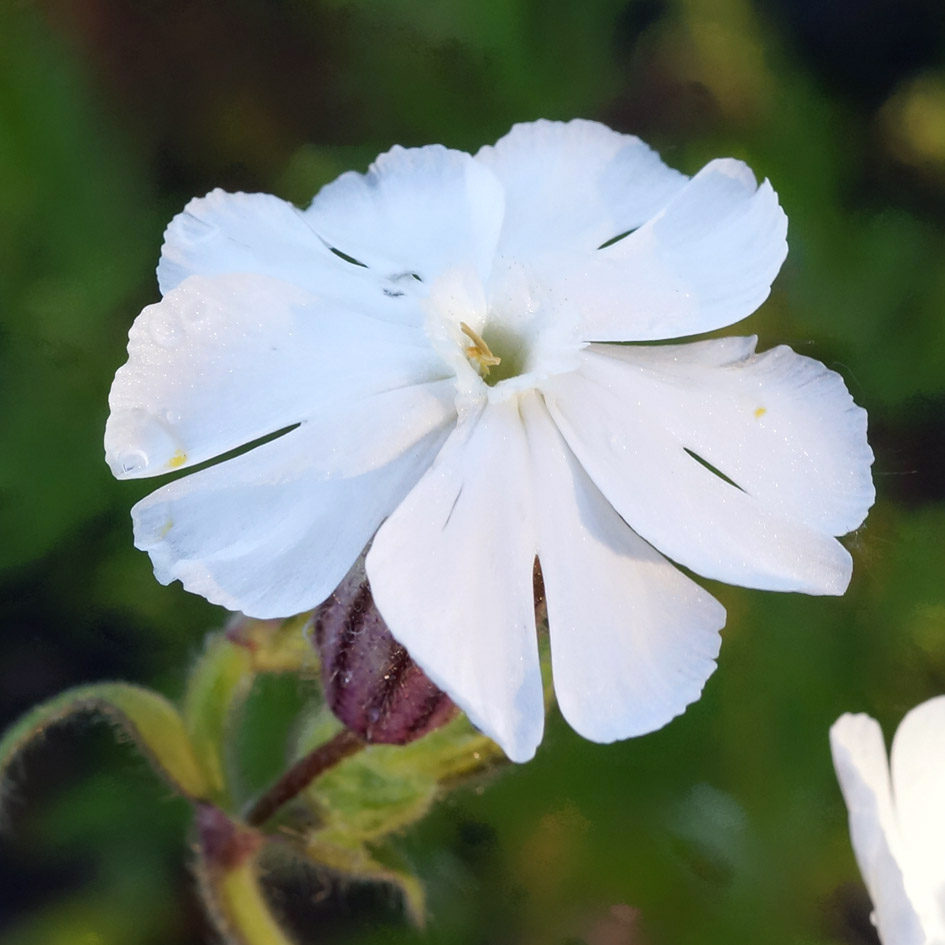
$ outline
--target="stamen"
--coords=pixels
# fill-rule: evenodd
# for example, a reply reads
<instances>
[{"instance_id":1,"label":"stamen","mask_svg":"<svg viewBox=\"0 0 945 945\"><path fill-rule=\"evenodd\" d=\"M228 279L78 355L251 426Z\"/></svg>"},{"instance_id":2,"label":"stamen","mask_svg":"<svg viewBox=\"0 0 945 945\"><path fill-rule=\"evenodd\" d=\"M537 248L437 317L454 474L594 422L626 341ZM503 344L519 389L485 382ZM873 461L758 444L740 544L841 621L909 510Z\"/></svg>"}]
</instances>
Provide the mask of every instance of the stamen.
<instances>
[{"instance_id":1,"label":"stamen","mask_svg":"<svg viewBox=\"0 0 945 945\"><path fill-rule=\"evenodd\" d=\"M501 364L501 359L493 354L482 337L466 323L461 321L460 327L462 331L473 343L465 348L465 353L470 360L475 362L481 376L486 377L490 374L490 368Z\"/></svg>"}]
</instances>

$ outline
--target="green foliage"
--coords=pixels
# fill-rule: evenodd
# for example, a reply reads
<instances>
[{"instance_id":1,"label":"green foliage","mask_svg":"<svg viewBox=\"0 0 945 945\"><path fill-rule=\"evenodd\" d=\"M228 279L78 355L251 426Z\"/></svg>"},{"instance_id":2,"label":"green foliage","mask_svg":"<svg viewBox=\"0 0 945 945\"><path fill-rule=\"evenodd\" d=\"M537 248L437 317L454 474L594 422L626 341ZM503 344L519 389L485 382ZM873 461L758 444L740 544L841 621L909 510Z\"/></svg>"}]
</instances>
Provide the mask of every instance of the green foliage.
<instances>
[{"instance_id":1,"label":"green foliage","mask_svg":"<svg viewBox=\"0 0 945 945\"><path fill-rule=\"evenodd\" d=\"M257 621L241 618L231 621L227 631L207 636L204 650L188 675L183 712L186 726L197 753L206 763L214 801L231 810L244 799L240 784L245 777L243 759L237 755L240 747L239 733L243 722L242 713L258 675L262 673L289 673L299 676L310 676L317 672L317 657L302 632L308 618L304 616L286 621ZM278 768L268 773L274 777Z\"/></svg>"},{"instance_id":2,"label":"green foliage","mask_svg":"<svg viewBox=\"0 0 945 945\"><path fill-rule=\"evenodd\" d=\"M401 890L409 914L418 925L426 918L422 882L406 868L390 865L398 856L385 842L424 816L446 786L503 758L501 751L460 716L439 730L406 746L371 746L331 768L302 792L299 803L264 834L240 824L239 811L251 798L244 795L241 729L244 707L261 676L274 673L310 677L317 674L318 662L304 632L308 621L304 615L284 622L237 619L223 632L211 634L189 675L182 714L165 697L142 687L117 682L73 688L25 714L0 740L0 779L28 745L54 724L87 712L102 715L131 740L178 793L196 803L196 824L203 843L197 869L209 914L231 945L270 945L284 940L259 888L257 871L250 860L289 825L295 854L311 864L361 882L384 882ZM341 727L315 694L314 701L301 715L310 719L292 757L286 731L282 762L270 774L277 780L287 765L333 738ZM212 829L209 835L203 827L209 816Z\"/></svg>"},{"instance_id":3,"label":"green foliage","mask_svg":"<svg viewBox=\"0 0 945 945\"><path fill-rule=\"evenodd\" d=\"M226 807L231 803L226 754L228 747L226 737L232 717L248 694L252 681L251 654L245 648L233 646L223 635L208 638L205 651L199 659L189 677L184 706L184 714L187 729L196 751L204 760L212 793L207 796Z\"/></svg>"},{"instance_id":4,"label":"green foliage","mask_svg":"<svg viewBox=\"0 0 945 945\"><path fill-rule=\"evenodd\" d=\"M0 399L9 406L29 391L29 409L0 411L0 536L0 568L28 562L53 549L68 531L111 505L111 485L101 469L101 441L109 376L121 351L120 336L112 338L110 316L120 306L131 305L152 263L154 238L160 231L153 210L143 210L141 171L120 136L106 126L76 75L69 53L50 38L33 18L20 15L15 4L0 8L0 210ZM61 486L63 465L71 471L68 489Z\"/></svg>"},{"instance_id":5,"label":"green foliage","mask_svg":"<svg viewBox=\"0 0 945 945\"><path fill-rule=\"evenodd\" d=\"M142 687L121 683L102 683L69 690L30 711L6 732L0 740L0 779L7 777L10 765L29 744L43 734L50 726L84 713L98 714L110 721L125 735L129 737L175 790L192 799L209 797L209 783L204 766L198 759L180 716L172 704L160 695Z\"/></svg>"},{"instance_id":6,"label":"green foliage","mask_svg":"<svg viewBox=\"0 0 945 945\"><path fill-rule=\"evenodd\" d=\"M361 881L371 880L389 883L401 891L409 914L417 925L424 924L426 907L422 883L410 871L390 864L397 859L396 851L386 842L427 814L433 804L442 796L444 788L505 759L499 747L475 730L464 716L458 716L445 726L405 746L372 745L332 769L312 784L304 795L316 817L315 826L301 834L301 847L306 857ZM328 711L315 713L300 741L297 754L302 754L331 737L340 727Z\"/></svg>"}]
</instances>

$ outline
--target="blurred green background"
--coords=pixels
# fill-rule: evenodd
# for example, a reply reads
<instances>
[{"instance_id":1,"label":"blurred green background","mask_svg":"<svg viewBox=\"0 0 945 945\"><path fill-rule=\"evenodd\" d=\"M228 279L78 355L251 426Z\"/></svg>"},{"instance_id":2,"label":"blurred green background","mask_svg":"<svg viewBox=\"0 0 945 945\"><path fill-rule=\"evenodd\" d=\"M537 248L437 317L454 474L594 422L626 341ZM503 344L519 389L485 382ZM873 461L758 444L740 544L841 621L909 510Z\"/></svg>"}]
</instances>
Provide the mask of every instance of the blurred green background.
<instances>
[{"instance_id":1,"label":"blurred green background","mask_svg":"<svg viewBox=\"0 0 945 945\"><path fill-rule=\"evenodd\" d=\"M907 708L945 689L945 5L939 0L597 0L432 0L135 0L6 0L0 11L0 723L79 681L126 677L178 696L185 668L223 612L153 579L147 557L132 548L129 508L151 485L113 482L101 457L107 392L135 314L158 296L153 274L164 226L189 198L213 188L262 190L305 204L320 185L391 146L438 142L471 150L502 135L515 120L585 116L643 136L672 165L692 174L712 156L735 155L772 180L790 217L790 255L768 303L737 331L759 333L762 347L785 342L839 370L869 415L879 498L865 526L845 540L857 560L852 588L841 600L710 587L730 611L718 670L701 701L662 732L611 747L582 742L555 714L536 761L454 793L402 841L406 858L428 883L431 919L424 936L408 927L392 893L303 874L274 890L305 942L612 945L802 945L874 942L827 748L827 728L843 710L868 710L891 732ZM212 939L189 888L188 809L102 727L72 726L52 732L16 769L0 839L0 942L9 945L195 945Z\"/></svg>"}]
</instances>

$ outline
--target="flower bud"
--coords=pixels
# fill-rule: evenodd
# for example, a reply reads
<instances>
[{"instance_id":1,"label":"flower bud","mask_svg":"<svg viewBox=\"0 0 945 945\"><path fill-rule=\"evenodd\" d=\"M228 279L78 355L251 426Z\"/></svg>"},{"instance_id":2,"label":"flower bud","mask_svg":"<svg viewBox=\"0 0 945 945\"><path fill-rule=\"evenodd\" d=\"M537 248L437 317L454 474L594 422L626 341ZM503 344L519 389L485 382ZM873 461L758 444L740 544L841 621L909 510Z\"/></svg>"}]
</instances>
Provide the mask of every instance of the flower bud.
<instances>
[{"instance_id":1,"label":"flower bud","mask_svg":"<svg viewBox=\"0 0 945 945\"><path fill-rule=\"evenodd\" d=\"M404 647L395 641L375 606L364 566L365 554L361 555L333 593L315 612L313 637L321 658L321 675L326 702L338 718L350 729L370 743L406 744L443 725L455 715L456 707L446 694L435 686L411 658Z\"/></svg>"}]
</instances>

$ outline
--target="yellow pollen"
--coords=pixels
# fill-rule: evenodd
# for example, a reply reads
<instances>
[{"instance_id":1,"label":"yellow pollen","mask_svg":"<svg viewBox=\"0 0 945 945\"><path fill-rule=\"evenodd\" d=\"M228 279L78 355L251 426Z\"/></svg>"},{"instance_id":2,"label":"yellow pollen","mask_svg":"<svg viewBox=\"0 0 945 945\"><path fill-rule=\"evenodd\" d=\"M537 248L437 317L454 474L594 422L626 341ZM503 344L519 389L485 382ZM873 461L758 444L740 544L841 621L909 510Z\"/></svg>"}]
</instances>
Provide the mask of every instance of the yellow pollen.
<instances>
[{"instance_id":1,"label":"yellow pollen","mask_svg":"<svg viewBox=\"0 0 945 945\"><path fill-rule=\"evenodd\" d=\"M159 531L158 537L161 539L165 538L173 526L173 519L169 518L164 524Z\"/></svg>"},{"instance_id":2,"label":"yellow pollen","mask_svg":"<svg viewBox=\"0 0 945 945\"><path fill-rule=\"evenodd\" d=\"M754 418L759 419L767 412L767 408L763 407L759 407L754 410Z\"/></svg>"},{"instance_id":3,"label":"yellow pollen","mask_svg":"<svg viewBox=\"0 0 945 945\"><path fill-rule=\"evenodd\" d=\"M465 348L465 352L468 358L475 363L482 377L488 376L491 367L501 364L501 359L493 354L484 340L477 332L464 322L460 322L461 331L474 343Z\"/></svg>"},{"instance_id":4,"label":"yellow pollen","mask_svg":"<svg viewBox=\"0 0 945 945\"><path fill-rule=\"evenodd\" d=\"M168 468L175 469L180 467L187 462L187 454L179 450L177 450L168 462Z\"/></svg>"}]
</instances>

